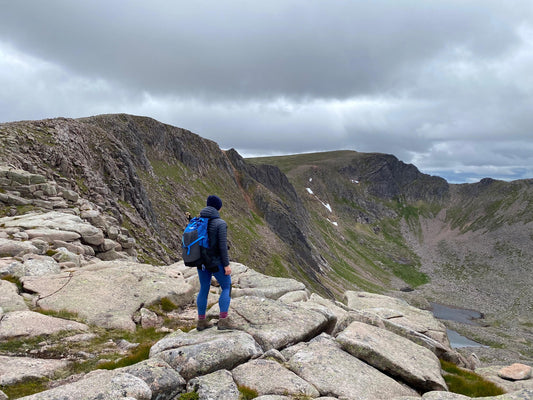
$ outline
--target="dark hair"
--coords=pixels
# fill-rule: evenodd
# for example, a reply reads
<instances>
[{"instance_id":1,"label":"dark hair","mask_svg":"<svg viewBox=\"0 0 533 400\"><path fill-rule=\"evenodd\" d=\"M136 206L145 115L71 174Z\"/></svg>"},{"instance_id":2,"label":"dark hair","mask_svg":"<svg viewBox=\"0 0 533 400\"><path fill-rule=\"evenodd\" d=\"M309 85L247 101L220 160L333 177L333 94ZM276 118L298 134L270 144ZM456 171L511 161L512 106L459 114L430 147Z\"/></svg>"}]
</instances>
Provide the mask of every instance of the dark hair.
<instances>
[{"instance_id":1,"label":"dark hair","mask_svg":"<svg viewBox=\"0 0 533 400\"><path fill-rule=\"evenodd\" d=\"M222 206L222 201L218 196L214 195L209 195L211 196L208 196L206 204L208 206L214 207L215 209L220 210Z\"/></svg>"}]
</instances>

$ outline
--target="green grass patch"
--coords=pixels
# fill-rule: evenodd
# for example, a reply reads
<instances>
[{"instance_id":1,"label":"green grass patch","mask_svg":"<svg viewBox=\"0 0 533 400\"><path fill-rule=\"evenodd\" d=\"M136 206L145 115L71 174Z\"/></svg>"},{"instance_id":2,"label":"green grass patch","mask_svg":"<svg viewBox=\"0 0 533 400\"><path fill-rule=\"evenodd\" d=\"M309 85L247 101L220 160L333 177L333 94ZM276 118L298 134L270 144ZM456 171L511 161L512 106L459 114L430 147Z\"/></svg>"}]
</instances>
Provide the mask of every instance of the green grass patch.
<instances>
[{"instance_id":1,"label":"green grass patch","mask_svg":"<svg viewBox=\"0 0 533 400\"><path fill-rule=\"evenodd\" d=\"M416 287L429 282L429 277L418 270L417 265L420 263L417 255L409 249L402 234L399 225L399 221L389 218L381 221L380 227L380 231L385 239L383 244L389 249L386 251L377 251L377 258L392 271L393 274L411 286ZM412 208L406 207L410 213L417 214ZM402 259L407 262L397 262Z\"/></svg>"},{"instance_id":2,"label":"green grass patch","mask_svg":"<svg viewBox=\"0 0 533 400\"><path fill-rule=\"evenodd\" d=\"M50 257L52 257L58 253L57 250L52 249L48 249L45 254Z\"/></svg>"},{"instance_id":3,"label":"green grass patch","mask_svg":"<svg viewBox=\"0 0 533 400\"><path fill-rule=\"evenodd\" d=\"M255 398L258 397L258 392L255 390L246 386L238 386L238 389L240 393L239 400L250 400Z\"/></svg>"},{"instance_id":4,"label":"green grass patch","mask_svg":"<svg viewBox=\"0 0 533 400\"><path fill-rule=\"evenodd\" d=\"M68 342L61 339L74 334L68 331L50 335L45 335L0 341L0 354L16 356L26 356L30 353L37 351L37 356L45 358L57 359L64 358L66 354L75 354L81 351L95 355L95 357L85 360L72 363L63 371L58 372L54 379L61 379L75 374L86 373L99 368L112 369L134 364L148 358L150 347L165 335L154 328L143 329L139 328L132 332L117 330L107 330L103 328L93 327L92 332L96 334L95 338L89 341L73 342ZM139 345L125 354L112 345L122 339L126 340L131 343L139 343ZM108 360L106 364L101 364L103 360Z\"/></svg>"},{"instance_id":5,"label":"green grass patch","mask_svg":"<svg viewBox=\"0 0 533 400\"><path fill-rule=\"evenodd\" d=\"M80 178L76 178L75 180L79 189L82 194L89 194L90 192L89 188L86 184L84 179Z\"/></svg>"},{"instance_id":6,"label":"green grass patch","mask_svg":"<svg viewBox=\"0 0 533 400\"><path fill-rule=\"evenodd\" d=\"M168 298L167 297L163 297L160 301L162 311L169 312L174 310L178 308L178 306Z\"/></svg>"},{"instance_id":7,"label":"green grass patch","mask_svg":"<svg viewBox=\"0 0 533 400\"><path fill-rule=\"evenodd\" d=\"M401 232L400 225L400 221L395 219L389 218L383 218L380 222L378 227L384 238L387 242L397 246L399 248L405 248L406 246L405 240Z\"/></svg>"},{"instance_id":8,"label":"green grass patch","mask_svg":"<svg viewBox=\"0 0 533 400\"><path fill-rule=\"evenodd\" d=\"M137 257L140 263L148 264L150 265L157 266L165 264L160 260L159 259L154 257L147 253L144 249L140 249L138 252Z\"/></svg>"},{"instance_id":9,"label":"green grass patch","mask_svg":"<svg viewBox=\"0 0 533 400\"><path fill-rule=\"evenodd\" d=\"M486 380L476 373L458 367L454 364L440 359L442 369L446 372L444 378L449 388L450 392L456 393L471 397L482 397L497 396L505 393L504 390L492 382Z\"/></svg>"},{"instance_id":10,"label":"green grass patch","mask_svg":"<svg viewBox=\"0 0 533 400\"><path fill-rule=\"evenodd\" d=\"M401 279L412 287L415 288L429 282L429 277L424 273L419 271L415 266L407 264L404 265L400 264L393 264L391 268L394 275Z\"/></svg>"},{"instance_id":11,"label":"green grass patch","mask_svg":"<svg viewBox=\"0 0 533 400\"><path fill-rule=\"evenodd\" d=\"M66 333L65 332L52 335L42 335L31 337L19 338L15 338L7 340L0 341L0 354L4 354L26 356L28 352L35 349L39 347L39 343L40 343L46 340L60 340L61 338L73 334L70 332Z\"/></svg>"},{"instance_id":12,"label":"green grass patch","mask_svg":"<svg viewBox=\"0 0 533 400\"><path fill-rule=\"evenodd\" d=\"M33 311L49 316L63 319L72 320L80 322L84 322L82 318L75 312L72 312L68 310L64 309L58 311L54 310L46 310L39 308L38 308Z\"/></svg>"},{"instance_id":13,"label":"green grass patch","mask_svg":"<svg viewBox=\"0 0 533 400\"><path fill-rule=\"evenodd\" d=\"M98 356L88 360L75 363L69 367L69 371L67 375L89 372L96 369L114 369L135 364L148 358L151 346L166 334L157 332L155 328L138 328L133 332L117 330L106 330L102 328L95 328L97 335L92 341L70 345L73 346L81 346L80 350L92 353L96 352ZM130 350L128 354L124 355L118 351L106 352L99 354L101 350L107 348L110 342L118 342L121 338L131 343L139 343L138 346ZM70 351L77 351L76 347L71 347ZM110 360L101 364L103 359Z\"/></svg>"},{"instance_id":14,"label":"green grass patch","mask_svg":"<svg viewBox=\"0 0 533 400\"><path fill-rule=\"evenodd\" d=\"M5 385L0 385L0 390L10 399L14 399L23 397L31 395L42 391L47 390L47 383L51 380L48 378L28 378L27 380L21 381L9 386Z\"/></svg>"},{"instance_id":15,"label":"green grass patch","mask_svg":"<svg viewBox=\"0 0 533 400\"><path fill-rule=\"evenodd\" d=\"M170 164L164 161L157 160L152 158L150 161L154 172L157 177L161 179L167 177L176 182L184 182L184 176L189 176L191 173L190 169L183 164L178 162L173 164Z\"/></svg>"},{"instance_id":16,"label":"green grass patch","mask_svg":"<svg viewBox=\"0 0 533 400\"><path fill-rule=\"evenodd\" d=\"M333 160L337 163L347 162L354 157L357 153L353 151L340 150L342 151L334 151L322 152L308 153L284 156L261 157L249 158L244 159L252 164L268 164L275 165L286 174L296 167L303 165L312 165L323 162L327 162Z\"/></svg>"},{"instance_id":17,"label":"green grass patch","mask_svg":"<svg viewBox=\"0 0 533 400\"><path fill-rule=\"evenodd\" d=\"M371 292L376 293L380 293L384 290L382 287L376 284L369 281L361 276L358 272L354 270L354 267L349 264L342 258L336 260L330 259L328 260L333 267L334 272L348 282L352 283L362 290Z\"/></svg>"},{"instance_id":18,"label":"green grass patch","mask_svg":"<svg viewBox=\"0 0 533 400\"><path fill-rule=\"evenodd\" d=\"M419 209L416 207L412 205L399 203L397 206L398 211L404 219L409 220L416 219L416 221L419 217Z\"/></svg>"},{"instance_id":19,"label":"green grass patch","mask_svg":"<svg viewBox=\"0 0 533 400\"><path fill-rule=\"evenodd\" d=\"M283 263L281 256L278 254L273 254L271 257L271 263L269 271L272 275L273 276L279 277L283 277L287 275L287 271Z\"/></svg>"},{"instance_id":20,"label":"green grass patch","mask_svg":"<svg viewBox=\"0 0 533 400\"><path fill-rule=\"evenodd\" d=\"M17 213L18 215L22 215L30 212L36 209L37 208L33 205L17 205L16 207Z\"/></svg>"},{"instance_id":21,"label":"green grass patch","mask_svg":"<svg viewBox=\"0 0 533 400\"><path fill-rule=\"evenodd\" d=\"M175 399L179 400L199 400L199 394L196 392L187 392L189 393L184 393L180 395L180 396Z\"/></svg>"},{"instance_id":22,"label":"green grass patch","mask_svg":"<svg viewBox=\"0 0 533 400\"><path fill-rule=\"evenodd\" d=\"M111 370L128 366L132 365L145 360L149 358L149 354L152 343L144 343L146 344L141 344L134 349L132 351L128 356L121 358L117 360L104 363L99 366L100 369L104 369Z\"/></svg>"}]
</instances>

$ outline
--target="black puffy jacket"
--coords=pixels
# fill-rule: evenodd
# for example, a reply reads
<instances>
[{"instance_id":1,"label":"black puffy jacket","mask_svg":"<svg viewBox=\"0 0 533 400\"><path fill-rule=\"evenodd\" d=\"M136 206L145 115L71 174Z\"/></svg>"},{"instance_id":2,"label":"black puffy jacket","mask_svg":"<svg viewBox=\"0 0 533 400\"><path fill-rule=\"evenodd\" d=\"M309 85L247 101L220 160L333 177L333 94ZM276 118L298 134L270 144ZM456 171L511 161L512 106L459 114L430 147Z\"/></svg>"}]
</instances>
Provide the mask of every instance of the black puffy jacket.
<instances>
[{"instance_id":1,"label":"black puffy jacket","mask_svg":"<svg viewBox=\"0 0 533 400\"><path fill-rule=\"evenodd\" d=\"M209 245L212 250L212 254L215 258L218 265L224 267L229 265L229 260L227 238L227 224L224 220L220 218L220 214L216 208L208 206L200 211L200 217L208 218L210 219L208 227Z\"/></svg>"}]
</instances>

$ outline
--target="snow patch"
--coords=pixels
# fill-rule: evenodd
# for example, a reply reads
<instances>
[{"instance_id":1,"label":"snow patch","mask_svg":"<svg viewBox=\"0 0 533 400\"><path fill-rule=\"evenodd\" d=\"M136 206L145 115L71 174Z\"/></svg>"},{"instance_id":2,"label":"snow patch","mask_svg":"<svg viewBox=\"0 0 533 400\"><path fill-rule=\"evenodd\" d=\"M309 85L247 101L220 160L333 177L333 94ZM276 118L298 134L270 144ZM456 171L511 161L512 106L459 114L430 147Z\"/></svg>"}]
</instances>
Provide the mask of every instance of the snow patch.
<instances>
[{"instance_id":1,"label":"snow patch","mask_svg":"<svg viewBox=\"0 0 533 400\"><path fill-rule=\"evenodd\" d=\"M315 195L311 188L306 188L307 192L312 195L327 209L328 209L329 212L332 212L332 208L329 203L325 203L318 198L319 197Z\"/></svg>"},{"instance_id":2,"label":"snow patch","mask_svg":"<svg viewBox=\"0 0 533 400\"><path fill-rule=\"evenodd\" d=\"M338 226L338 223L335 221L333 221L328 218L327 220L332 224L335 226Z\"/></svg>"}]
</instances>

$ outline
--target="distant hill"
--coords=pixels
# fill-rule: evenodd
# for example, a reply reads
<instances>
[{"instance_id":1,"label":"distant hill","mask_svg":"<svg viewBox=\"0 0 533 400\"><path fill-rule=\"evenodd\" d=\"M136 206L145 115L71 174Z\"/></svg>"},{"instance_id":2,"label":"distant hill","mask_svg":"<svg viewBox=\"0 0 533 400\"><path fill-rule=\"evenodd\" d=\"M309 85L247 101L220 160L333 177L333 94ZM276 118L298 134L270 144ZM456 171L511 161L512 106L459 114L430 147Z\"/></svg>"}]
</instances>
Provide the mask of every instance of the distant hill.
<instances>
[{"instance_id":1,"label":"distant hill","mask_svg":"<svg viewBox=\"0 0 533 400\"><path fill-rule=\"evenodd\" d=\"M507 182L485 179L475 184L450 185L442 178L423 174L415 166L405 164L392 155L344 151L249 159L244 159L234 150L222 151L217 144L186 130L161 123L150 118L119 114L76 119L61 118L0 124L0 161L63 182L119 220L136 240L139 260L163 265L180 258L180 237L186 222L185 212L197 214L203 206L207 195L217 193L223 200L222 216L229 224L230 254L233 260L270 275L296 278L327 297L338 297L346 290L362 290L398 295L414 302L419 294L432 301L475 309L485 314L487 323L517 330L526 347L532 342L533 226L533 180ZM0 213L13 212L10 207L0 207Z\"/></svg>"}]
</instances>

